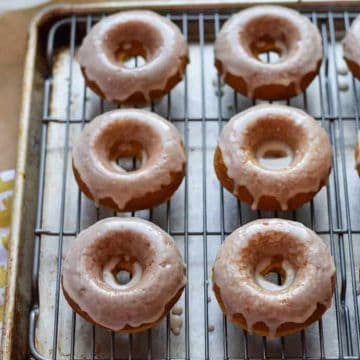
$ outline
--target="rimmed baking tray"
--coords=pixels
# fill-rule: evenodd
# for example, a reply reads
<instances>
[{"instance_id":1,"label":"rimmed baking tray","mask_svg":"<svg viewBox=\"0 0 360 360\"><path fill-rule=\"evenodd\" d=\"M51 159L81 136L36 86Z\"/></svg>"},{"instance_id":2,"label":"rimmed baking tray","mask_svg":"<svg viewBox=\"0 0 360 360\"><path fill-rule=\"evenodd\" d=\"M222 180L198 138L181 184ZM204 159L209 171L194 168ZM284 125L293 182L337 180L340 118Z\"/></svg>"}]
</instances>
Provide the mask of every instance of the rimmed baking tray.
<instances>
[{"instance_id":1,"label":"rimmed baking tray","mask_svg":"<svg viewBox=\"0 0 360 360\"><path fill-rule=\"evenodd\" d=\"M325 51L320 73L305 93L282 103L303 108L317 119L328 132L333 145L334 165L328 186L310 203L293 213L254 212L222 189L215 177L212 165L212 158L219 130L233 114L256 103L236 94L218 78L213 63L213 41L223 22L237 9L246 5L232 2L165 3L161 2L118 3L51 7L39 14L31 25L25 72L19 141L18 176L16 183L7 293L2 346L2 359L99 359L137 358L176 359L249 359L265 358L356 359L360 356L360 321L357 294L357 271L360 260L360 225L358 219L359 209L360 181L354 169L353 149L359 125L359 84L346 69L342 59L340 41L349 25L357 14L356 2L342 2L341 7L328 3L291 3L314 22L321 33ZM171 201L156 208L131 214L152 220L172 234L182 252L188 267L188 286L178 305L182 308L182 330L178 336L171 332L172 315L151 331L131 336L115 334L93 327L74 314L64 300L59 282L63 256L79 231L100 218L115 215L111 211L97 208L78 191L70 167L70 154L72 142L84 124L96 115L114 107L95 96L84 84L76 59L77 46L94 23L111 12L131 8L150 8L170 17L180 28L189 41L191 62L184 79L169 95L149 108L172 121L183 134L187 151L187 177ZM211 289L210 270L218 248L225 236L242 224L256 218L276 216L299 220L319 233L329 245L337 264L337 286L332 307L320 321L299 334L274 340L253 336L234 327L223 318Z\"/></svg>"}]
</instances>

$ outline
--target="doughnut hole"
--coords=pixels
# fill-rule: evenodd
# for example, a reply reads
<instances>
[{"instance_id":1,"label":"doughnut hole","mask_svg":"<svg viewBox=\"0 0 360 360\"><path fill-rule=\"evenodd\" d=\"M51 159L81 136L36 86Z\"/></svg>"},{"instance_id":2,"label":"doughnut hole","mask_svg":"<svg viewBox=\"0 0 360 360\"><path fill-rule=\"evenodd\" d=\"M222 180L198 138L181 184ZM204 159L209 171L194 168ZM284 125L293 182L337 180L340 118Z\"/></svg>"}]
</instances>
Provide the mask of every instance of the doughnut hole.
<instances>
[{"instance_id":1,"label":"doughnut hole","mask_svg":"<svg viewBox=\"0 0 360 360\"><path fill-rule=\"evenodd\" d=\"M269 117L258 120L254 125L248 128L245 134L243 149L250 160L257 166L264 169L274 171L285 170L294 166L302 159L307 149L307 141L305 133L301 126L296 126L290 118L284 117Z\"/></svg>"},{"instance_id":2,"label":"doughnut hole","mask_svg":"<svg viewBox=\"0 0 360 360\"><path fill-rule=\"evenodd\" d=\"M306 266L307 260L307 255L306 250L302 243L297 240L297 234L288 233L285 237L283 232L269 229L266 233L258 233L248 240L248 245L242 249L238 256L239 256L239 263L244 264L248 271L253 285L258 286L255 280L256 268L259 264L263 263L260 273L265 276L267 274L274 271L280 274L284 280L287 275L285 270L282 262L287 261L292 264L295 274L294 282L296 282L296 274L298 269L302 269ZM289 243L293 244L289 250ZM305 272L301 274L305 277ZM263 260L267 260L265 264Z\"/></svg>"},{"instance_id":3,"label":"doughnut hole","mask_svg":"<svg viewBox=\"0 0 360 360\"><path fill-rule=\"evenodd\" d=\"M137 122L130 120L126 122L116 122L109 126L100 134L96 140L96 145L98 152L98 158L107 169L113 172L119 172L124 173L134 171L140 171L153 163L154 159L153 156L160 144L160 140L151 127L146 124L141 125L147 129L140 129ZM144 134L148 134L145 138Z\"/></svg>"},{"instance_id":4,"label":"doughnut hole","mask_svg":"<svg viewBox=\"0 0 360 360\"><path fill-rule=\"evenodd\" d=\"M147 154L142 145L135 141L130 141L125 143L119 142L114 142L109 150L109 155L108 160L113 164L115 168L118 167L126 172L130 172L135 171L141 169L145 165L146 161Z\"/></svg>"},{"instance_id":5,"label":"doughnut hole","mask_svg":"<svg viewBox=\"0 0 360 360\"><path fill-rule=\"evenodd\" d=\"M113 275L117 282L121 285L126 285L131 280L132 276L132 273L133 272L122 269L117 270L119 271L115 271L114 270Z\"/></svg>"},{"instance_id":6,"label":"doughnut hole","mask_svg":"<svg viewBox=\"0 0 360 360\"><path fill-rule=\"evenodd\" d=\"M140 143L135 140L131 141L132 140L124 142L120 141L116 141L110 146L109 151L108 158L111 163L115 169L118 168L124 171L129 172L140 170L146 163L146 158L148 157L148 153Z\"/></svg>"},{"instance_id":7,"label":"doughnut hole","mask_svg":"<svg viewBox=\"0 0 360 360\"><path fill-rule=\"evenodd\" d=\"M269 263L265 266L260 269L260 275L262 275L267 282L278 285L284 285L286 282L288 275L286 270L284 269L282 256L276 256L273 258L271 258L271 262Z\"/></svg>"},{"instance_id":8,"label":"doughnut hole","mask_svg":"<svg viewBox=\"0 0 360 360\"><path fill-rule=\"evenodd\" d=\"M151 265L155 255L154 250L146 239L129 231L125 231L120 235L108 236L100 241L96 242L89 248L85 263L85 269L94 280L99 287L106 289L110 288L115 290L120 289L126 289L131 290L132 287L141 286L142 281L146 276L147 270ZM124 275L126 272L128 275L119 280L118 274Z\"/></svg>"},{"instance_id":9,"label":"doughnut hole","mask_svg":"<svg viewBox=\"0 0 360 360\"><path fill-rule=\"evenodd\" d=\"M297 51L297 43L300 38L299 30L288 20L282 17L266 17L262 16L253 19L246 24L243 31L239 35L239 40L251 56L261 62L273 62L275 63L280 62L288 58ZM273 57L267 56L270 53L274 53Z\"/></svg>"},{"instance_id":10,"label":"doughnut hole","mask_svg":"<svg viewBox=\"0 0 360 360\"><path fill-rule=\"evenodd\" d=\"M107 285L114 289L128 289L134 286L141 280L142 274L142 268L140 264L135 260L132 261L129 256L125 255L126 256L122 256L112 257L103 267L103 279Z\"/></svg>"},{"instance_id":11,"label":"doughnut hole","mask_svg":"<svg viewBox=\"0 0 360 360\"><path fill-rule=\"evenodd\" d=\"M146 22L139 21L129 21L119 24L118 26L111 29L106 33L106 45L105 50L109 59L117 66L128 68L143 67L154 58L163 44L163 39L161 35L155 27L151 26ZM137 61L129 61L134 59Z\"/></svg>"},{"instance_id":12,"label":"doughnut hole","mask_svg":"<svg viewBox=\"0 0 360 360\"><path fill-rule=\"evenodd\" d=\"M120 155L115 161L118 166L124 170L128 172L134 171L140 169L142 165L142 158L141 156L137 157L132 155Z\"/></svg>"},{"instance_id":13,"label":"doughnut hole","mask_svg":"<svg viewBox=\"0 0 360 360\"><path fill-rule=\"evenodd\" d=\"M263 51L258 54L258 59L265 63L275 63L279 62L281 58L281 54L279 52L272 50L268 51Z\"/></svg>"},{"instance_id":14,"label":"doughnut hole","mask_svg":"<svg viewBox=\"0 0 360 360\"><path fill-rule=\"evenodd\" d=\"M121 43L119 49L115 52L115 56L119 64L127 68L132 68L141 67L145 65L147 60L146 59L147 54L146 50L141 42L137 41L132 41L128 42Z\"/></svg>"}]
</instances>

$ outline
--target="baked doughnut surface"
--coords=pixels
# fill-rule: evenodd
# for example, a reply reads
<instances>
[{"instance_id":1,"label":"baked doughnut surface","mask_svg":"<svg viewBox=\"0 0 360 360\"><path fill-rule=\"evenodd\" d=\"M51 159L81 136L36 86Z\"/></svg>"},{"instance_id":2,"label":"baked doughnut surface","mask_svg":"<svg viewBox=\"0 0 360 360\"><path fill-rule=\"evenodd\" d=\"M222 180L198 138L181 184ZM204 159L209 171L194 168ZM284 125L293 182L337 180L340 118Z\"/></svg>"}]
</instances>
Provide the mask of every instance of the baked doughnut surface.
<instances>
[{"instance_id":1,"label":"baked doughnut surface","mask_svg":"<svg viewBox=\"0 0 360 360\"><path fill-rule=\"evenodd\" d=\"M356 78L360 79L360 17L358 16L352 23L350 28L347 32L342 42L343 50L343 56L350 70Z\"/></svg>"},{"instance_id":2,"label":"baked doughnut surface","mask_svg":"<svg viewBox=\"0 0 360 360\"><path fill-rule=\"evenodd\" d=\"M86 80L87 85L96 93L107 100L130 105L142 105L159 98L168 92L182 79L183 73L188 62L188 50L186 42L178 27L169 20L151 11L138 10L120 12L105 18L95 25L84 39L78 53L78 60ZM135 68L127 68L123 62L134 56L142 56L145 60L145 64Z\"/></svg>"},{"instance_id":3,"label":"baked doughnut surface","mask_svg":"<svg viewBox=\"0 0 360 360\"><path fill-rule=\"evenodd\" d=\"M185 174L185 153L181 137L177 130L171 123L154 113L136 109L125 109L107 112L97 117L85 126L79 137L74 143L73 152L73 171L80 188L86 195L97 203L114 209L118 211L133 211L153 207L169 199L179 186ZM119 157L139 157L142 162L140 169L128 172L116 163Z\"/></svg>"},{"instance_id":4,"label":"baked doughnut surface","mask_svg":"<svg viewBox=\"0 0 360 360\"><path fill-rule=\"evenodd\" d=\"M357 139L354 150L355 160L355 167L360 177L360 132L358 132L357 137Z\"/></svg>"},{"instance_id":5,"label":"baked doughnut surface","mask_svg":"<svg viewBox=\"0 0 360 360\"><path fill-rule=\"evenodd\" d=\"M296 209L311 199L326 183L331 170L332 158L331 144L325 130L310 116L299 109L281 105L264 104L252 107L234 116L225 126L220 136L214 157L214 165L217 176L224 187L242 201L249 203L253 209L276 210L289 210Z\"/></svg>"},{"instance_id":6,"label":"baked doughnut surface","mask_svg":"<svg viewBox=\"0 0 360 360\"><path fill-rule=\"evenodd\" d=\"M335 285L335 269L333 260L324 242L314 232L297 222L278 219L263 219L251 222L234 231L224 242L218 252L213 269L213 286L216 297L225 315L234 323L242 328L258 335L267 336L284 336L301 330L320 318L325 311L331 306L331 301ZM282 278L282 284L278 285L269 281L264 277L271 272L277 272Z\"/></svg>"},{"instance_id":7,"label":"baked doughnut surface","mask_svg":"<svg viewBox=\"0 0 360 360\"><path fill-rule=\"evenodd\" d=\"M294 10L279 6L255 6L244 10L234 15L224 24L215 41L215 65L226 83L242 94L251 98L273 100L289 98L302 92L311 82L318 72L322 61L322 44L320 35L316 27L304 16ZM274 63L265 63L260 60L259 54L270 51L278 52L280 59Z\"/></svg>"},{"instance_id":8,"label":"baked doughnut surface","mask_svg":"<svg viewBox=\"0 0 360 360\"><path fill-rule=\"evenodd\" d=\"M144 220L135 218L120 218L116 217L101 220L80 233L68 253L64 262L62 276L62 285L65 297L74 310L90 322L111 330L119 332L132 332L141 331L153 326L163 318L176 302L181 295L186 283L185 266L173 239L165 232L154 224ZM121 269L132 273L132 279L126 284L120 284L116 279L116 275Z\"/></svg>"}]
</instances>

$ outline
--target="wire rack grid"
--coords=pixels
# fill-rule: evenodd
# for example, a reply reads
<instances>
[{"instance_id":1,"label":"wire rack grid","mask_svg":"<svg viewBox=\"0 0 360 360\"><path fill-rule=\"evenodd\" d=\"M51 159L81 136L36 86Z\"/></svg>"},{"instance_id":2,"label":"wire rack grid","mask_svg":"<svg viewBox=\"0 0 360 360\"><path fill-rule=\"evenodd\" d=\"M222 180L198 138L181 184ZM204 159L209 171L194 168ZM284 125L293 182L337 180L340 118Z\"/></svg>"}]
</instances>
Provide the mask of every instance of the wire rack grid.
<instances>
[{"instance_id":1,"label":"wire rack grid","mask_svg":"<svg viewBox=\"0 0 360 360\"><path fill-rule=\"evenodd\" d=\"M181 249L188 268L188 284L180 301L184 309L182 334L178 338L170 332L171 314L156 328L145 333L133 335L117 334L105 331L88 324L75 314L64 301L61 288L62 260L68 245L85 226L91 212L91 222L106 216L121 216L96 207L82 195L76 186L72 175L70 154L74 128L77 133L94 116L114 107L95 96L76 75L76 48L90 28L105 15L70 16L55 22L47 33L47 59L49 72L44 80L44 106L43 110L36 228L34 234L35 255L32 278L33 297L30 315L29 351L35 359L121 359L126 358L173 359L357 359L360 355L360 324L357 294L357 275L360 233L357 218L360 208L356 198L360 191L355 173L352 152L359 125L360 98L358 81L342 70L340 41L357 12L312 12L304 14L319 28L324 48L324 59L319 75L306 92L283 103L303 108L317 119L328 132L333 148L333 168L328 184L313 201L297 211L279 213L252 211L248 206L237 201L221 187L215 178L211 163L218 133L232 115L258 102L246 99L224 85L214 71L208 75L213 62L212 44L222 24L231 15L227 13L179 13L165 14L179 26L190 45L190 56L192 64L182 82L158 104L152 104L150 108L174 123L183 134L187 155L187 174L181 187L171 200L157 208L125 215L144 217L160 225L173 236ZM332 307L322 319L301 333L278 339L261 338L236 328L223 317L212 293L211 284L211 268L217 249L226 236L239 226L251 220L264 217L281 217L301 221L322 236L329 246L337 264L337 285ZM62 75L63 112L56 112L56 97L59 93L57 82ZM56 137L60 140L58 157L52 158L52 143ZM42 275L52 267L53 281L44 285ZM49 220L48 208L58 203L58 215ZM54 171L56 165L57 188L47 179ZM49 242L55 253L53 263L48 265L46 258L50 257ZM69 61L57 64L64 50ZM74 95L74 88L81 86L80 91ZM47 194L50 190L52 196L51 205ZM344 78L349 86L344 92Z\"/></svg>"}]
</instances>

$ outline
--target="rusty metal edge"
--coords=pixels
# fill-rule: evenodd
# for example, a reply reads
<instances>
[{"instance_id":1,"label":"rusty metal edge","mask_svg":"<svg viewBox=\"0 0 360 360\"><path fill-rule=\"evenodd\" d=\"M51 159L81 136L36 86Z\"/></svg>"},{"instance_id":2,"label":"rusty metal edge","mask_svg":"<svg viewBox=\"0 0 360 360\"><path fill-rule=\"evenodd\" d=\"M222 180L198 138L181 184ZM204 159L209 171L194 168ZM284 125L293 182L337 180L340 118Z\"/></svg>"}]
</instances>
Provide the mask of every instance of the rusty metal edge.
<instances>
[{"instance_id":1,"label":"rusty metal edge","mask_svg":"<svg viewBox=\"0 0 360 360\"><path fill-rule=\"evenodd\" d=\"M24 187L26 175L26 157L28 149L28 137L30 122L31 98L32 98L36 56L38 48L38 29L46 22L56 17L74 14L108 12L119 10L142 8L158 10L202 10L240 8L257 4L265 4L269 3L292 6L301 6L320 9L337 7L342 8L359 6L358 0L333 1L311 1L305 0L301 1L287 1L255 0L251 1L227 0L197 0L195 4L190 4L180 0L174 0L170 3L165 0L141 0L136 2L131 1L84 4L61 4L47 6L34 17L29 27L27 50L25 61L22 91L22 99L19 130L15 188L11 224L11 234L9 250L7 285L0 356L1 360L10 360L15 358L13 340L15 306L16 279L18 275L21 222L21 217L24 194Z\"/></svg>"},{"instance_id":2,"label":"rusty metal edge","mask_svg":"<svg viewBox=\"0 0 360 360\"><path fill-rule=\"evenodd\" d=\"M139 0L137 1L129 0L118 2L113 1L85 4L63 4L49 5L39 12L37 16L34 20L40 22L45 18L51 17L51 15L67 15L74 14L106 12L135 9L174 10L189 10L193 11L206 10L240 8L256 5L275 4L285 6L297 6L309 8L315 8L318 10L335 7L339 8L355 7L359 7L360 3L359 0L276 0L278 1L267 0L196 0L196 2L186 2L186 0L171 0L170 2L165 0Z\"/></svg>"},{"instance_id":3,"label":"rusty metal edge","mask_svg":"<svg viewBox=\"0 0 360 360\"><path fill-rule=\"evenodd\" d=\"M18 259L20 243L21 215L21 209L23 202L25 176L26 174L26 157L28 141L28 131L30 123L30 113L32 88L37 47L38 31L37 33L38 26L42 17L36 17L32 22L29 29L27 52L25 60L24 73L22 91L22 102L20 114L18 144L18 150L16 172L16 176L11 224L11 235L9 245L8 265L7 276L7 284L5 300L5 311L3 321L2 341L1 346L0 358L4 360L8 360L12 359L12 342L13 338L12 334L14 326L15 300L16 280L18 272Z\"/></svg>"}]
</instances>

